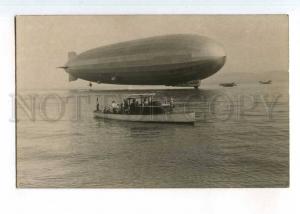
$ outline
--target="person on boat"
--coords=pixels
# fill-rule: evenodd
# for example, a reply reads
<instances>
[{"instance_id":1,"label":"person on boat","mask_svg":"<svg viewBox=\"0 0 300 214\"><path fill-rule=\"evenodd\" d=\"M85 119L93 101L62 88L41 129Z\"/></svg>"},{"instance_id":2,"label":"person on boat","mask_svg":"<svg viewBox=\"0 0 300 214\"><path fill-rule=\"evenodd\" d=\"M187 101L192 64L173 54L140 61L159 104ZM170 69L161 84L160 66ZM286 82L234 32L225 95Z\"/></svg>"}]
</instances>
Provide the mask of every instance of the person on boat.
<instances>
[{"instance_id":1,"label":"person on boat","mask_svg":"<svg viewBox=\"0 0 300 214\"><path fill-rule=\"evenodd\" d=\"M129 110L130 114L134 114L135 113L136 105L136 101L137 100L133 99L130 105Z\"/></svg>"},{"instance_id":2,"label":"person on boat","mask_svg":"<svg viewBox=\"0 0 300 214\"><path fill-rule=\"evenodd\" d=\"M140 113L141 108L142 104L137 100L135 102L135 113L138 114Z\"/></svg>"},{"instance_id":3,"label":"person on boat","mask_svg":"<svg viewBox=\"0 0 300 214\"><path fill-rule=\"evenodd\" d=\"M170 101L170 106L172 110L175 106L174 103L174 100L171 96Z\"/></svg>"},{"instance_id":4,"label":"person on boat","mask_svg":"<svg viewBox=\"0 0 300 214\"><path fill-rule=\"evenodd\" d=\"M118 113L122 113L120 114L124 113L124 105L123 101L120 105L120 112Z\"/></svg>"},{"instance_id":5,"label":"person on boat","mask_svg":"<svg viewBox=\"0 0 300 214\"><path fill-rule=\"evenodd\" d=\"M105 106L103 112L106 113L110 113L110 112L107 106Z\"/></svg>"},{"instance_id":6,"label":"person on boat","mask_svg":"<svg viewBox=\"0 0 300 214\"><path fill-rule=\"evenodd\" d=\"M96 111L99 111L99 105L98 96L97 98Z\"/></svg>"},{"instance_id":7,"label":"person on boat","mask_svg":"<svg viewBox=\"0 0 300 214\"><path fill-rule=\"evenodd\" d=\"M121 106L118 102L117 106L116 113L120 114L121 112Z\"/></svg>"},{"instance_id":8,"label":"person on boat","mask_svg":"<svg viewBox=\"0 0 300 214\"><path fill-rule=\"evenodd\" d=\"M143 104L145 105L143 106L148 106L149 104L148 100L149 99L145 98Z\"/></svg>"},{"instance_id":9,"label":"person on boat","mask_svg":"<svg viewBox=\"0 0 300 214\"><path fill-rule=\"evenodd\" d=\"M129 113L129 104L127 99L124 99L123 104L123 110L124 108L123 112L127 114Z\"/></svg>"},{"instance_id":10,"label":"person on boat","mask_svg":"<svg viewBox=\"0 0 300 214\"><path fill-rule=\"evenodd\" d=\"M115 101L113 99L112 104L112 109L113 113L117 113L117 109L118 107Z\"/></svg>"},{"instance_id":11,"label":"person on boat","mask_svg":"<svg viewBox=\"0 0 300 214\"><path fill-rule=\"evenodd\" d=\"M126 99L123 100L124 106L124 111L125 113L129 111L128 108L129 108L128 104L128 100Z\"/></svg>"}]
</instances>

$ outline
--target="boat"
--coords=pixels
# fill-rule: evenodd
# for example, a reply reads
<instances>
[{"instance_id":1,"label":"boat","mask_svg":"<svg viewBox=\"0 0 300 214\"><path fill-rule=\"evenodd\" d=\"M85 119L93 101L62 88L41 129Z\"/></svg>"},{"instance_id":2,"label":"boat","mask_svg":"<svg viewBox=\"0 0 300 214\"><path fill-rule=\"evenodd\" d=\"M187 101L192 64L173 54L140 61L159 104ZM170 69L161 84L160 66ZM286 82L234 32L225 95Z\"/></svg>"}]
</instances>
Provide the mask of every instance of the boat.
<instances>
[{"instance_id":1,"label":"boat","mask_svg":"<svg viewBox=\"0 0 300 214\"><path fill-rule=\"evenodd\" d=\"M270 80L266 81L259 81L260 84L271 84L273 82Z\"/></svg>"},{"instance_id":2,"label":"boat","mask_svg":"<svg viewBox=\"0 0 300 214\"><path fill-rule=\"evenodd\" d=\"M135 94L131 95L124 99L121 104L117 104L113 101L111 107L105 107L101 110L99 109L99 105L97 102L97 108L94 112L95 118L99 118L115 120L124 121L136 122L167 123L195 123L195 112L172 112L175 107L172 97L169 101L162 102L154 98L155 93L151 94Z\"/></svg>"},{"instance_id":3,"label":"boat","mask_svg":"<svg viewBox=\"0 0 300 214\"><path fill-rule=\"evenodd\" d=\"M225 87L233 87L238 85L234 82L230 83L221 83L218 85Z\"/></svg>"}]
</instances>

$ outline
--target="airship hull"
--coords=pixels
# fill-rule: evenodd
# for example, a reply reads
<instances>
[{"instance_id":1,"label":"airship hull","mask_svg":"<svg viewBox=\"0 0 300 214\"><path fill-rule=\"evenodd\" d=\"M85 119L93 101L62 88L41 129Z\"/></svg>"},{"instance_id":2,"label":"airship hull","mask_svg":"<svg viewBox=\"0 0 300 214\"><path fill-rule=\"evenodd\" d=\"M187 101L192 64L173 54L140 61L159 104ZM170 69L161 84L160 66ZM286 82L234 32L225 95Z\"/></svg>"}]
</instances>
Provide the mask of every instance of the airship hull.
<instances>
[{"instance_id":1,"label":"airship hull","mask_svg":"<svg viewBox=\"0 0 300 214\"><path fill-rule=\"evenodd\" d=\"M154 37L115 44L94 49L84 52L77 56L73 54L66 66L66 70L71 76L73 80L78 78L94 82L116 84L145 85L176 85L195 80L205 79L218 71L225 64L226 56L223 47L208 38L195 35L171 35Z\"/></svg>"}]
</instances>

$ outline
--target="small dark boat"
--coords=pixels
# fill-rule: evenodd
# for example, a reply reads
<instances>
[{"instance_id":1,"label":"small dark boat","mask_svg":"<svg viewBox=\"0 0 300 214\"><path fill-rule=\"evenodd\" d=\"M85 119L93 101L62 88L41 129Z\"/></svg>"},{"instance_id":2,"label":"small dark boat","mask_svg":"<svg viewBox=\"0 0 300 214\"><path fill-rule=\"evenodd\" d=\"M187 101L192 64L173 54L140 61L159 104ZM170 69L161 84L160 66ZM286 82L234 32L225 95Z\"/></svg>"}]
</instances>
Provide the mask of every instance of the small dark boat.
<instances>
[{"instance_id":1,"label":"small dark boat","mask_svg":"<svg viewBox=\"0 0 300 214\"><path fill-rule=\"evenodd\" d=\"M108 119L125 121L144 122L169 123L195 123L195 112L173 112L173 109L175 106L172 99L168 102L162 103L159 101L154 99L154 94L135 94L127 97L120 105L113 103L116 108L112 108L106 107L102 110L98 110L94 111L94 116L98 118L103 118Z\"/></svg>"},{"instance_id":2,"label":"small dark boat","mask_svg":"<svg viewBox=\"0 0 300 214\"><path fill-rule=\"evenodd\" d=\"M233 87L238 85L234 82L231 83L223 83L219 84L220 86L227 87Z\"/></svg>"},{"instance_id":3,"label":"small dark boat","mask_svg":"<svg viewBox=\"0 0 300 214\"><path fill-rule=\"evenodd\" d=\"M270 80L266 81L259 81L260 84L271 84L273 82Z\"/></svg>"}]
</instances>

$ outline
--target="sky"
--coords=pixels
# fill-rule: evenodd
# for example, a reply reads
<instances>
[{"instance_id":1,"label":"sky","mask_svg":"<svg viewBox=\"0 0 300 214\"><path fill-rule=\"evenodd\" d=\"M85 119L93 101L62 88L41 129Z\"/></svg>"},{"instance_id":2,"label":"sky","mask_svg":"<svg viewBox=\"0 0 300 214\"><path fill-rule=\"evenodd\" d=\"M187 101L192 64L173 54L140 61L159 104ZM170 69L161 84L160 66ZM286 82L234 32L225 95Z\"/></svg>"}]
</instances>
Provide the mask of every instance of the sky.
<instances>
[{"instance_id":1,"label":"sky","mask_svg":"<svg viewBox=\"0 0 300 214\"><path fill-rule=\"evenodd\" d=\"M67 61L67 55L69 51L81 52L104 45L125 41L159 35L185 33L206 36L217 41L224 46L227 56L227 60L224 67L214 76L218 77L218 73L250 73L257 75L262 72L278 71L283 72L288 72L288 15L151 15L132 15L116 16L99 16L17 16L16 21L17 87L21 89L79 88L88 87L88 82L81 80L68 83L68 74L56 67L63 66ZM100 84L95 87L103 88L116 87L110 85Z\"/></svg>"}]
</instances>

